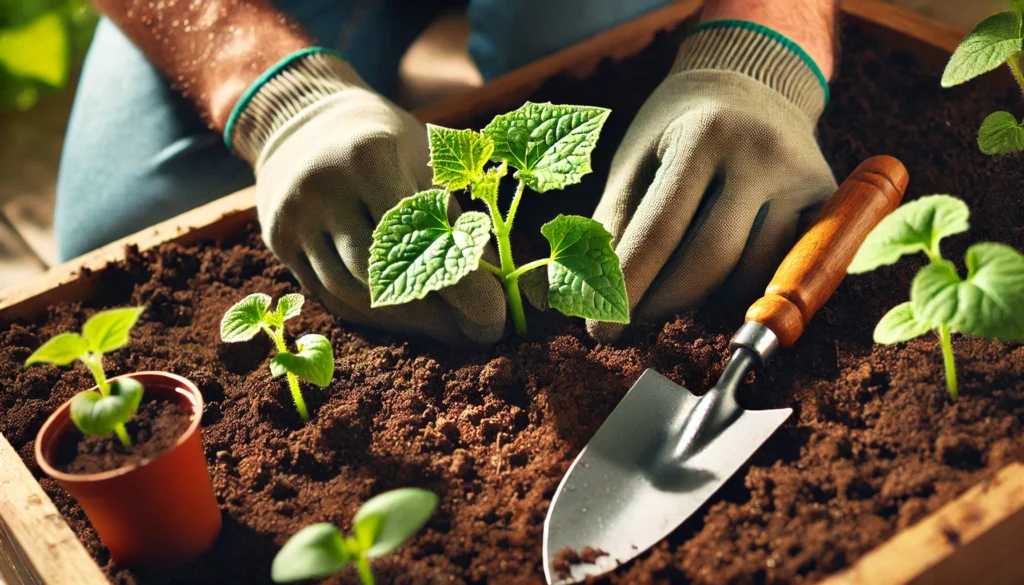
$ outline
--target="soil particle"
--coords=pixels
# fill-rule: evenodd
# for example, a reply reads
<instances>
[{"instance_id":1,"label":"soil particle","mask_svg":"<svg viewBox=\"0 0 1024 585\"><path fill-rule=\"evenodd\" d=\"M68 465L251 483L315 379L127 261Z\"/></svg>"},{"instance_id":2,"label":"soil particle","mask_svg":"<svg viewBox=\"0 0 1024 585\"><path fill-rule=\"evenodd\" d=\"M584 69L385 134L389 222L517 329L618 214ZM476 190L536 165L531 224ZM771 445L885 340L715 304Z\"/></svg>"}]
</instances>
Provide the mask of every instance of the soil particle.
<instances>
[{"instance_id":1,"label":"soil particle","mask_svg":"<svg viewBox=\"0 0 1024 585\"><path fill-rule=\"evenodd\" d=\"M439 494L439 508L426 527L393 555L374 561L380 584L540 584L542 526L552 495L570 463L645 368L653 368L698 394L710 388L725 364L728 337L742 320L743 306L638 324L616 344L600 344L588 337L580 321L528 310L531 336L469 351L356 328L339 321L312 299L288 326L289 336L320 332L331 339L336 358L336 377L328 388L303 387L313 421L302 425L283 381L269 374L270 340L224 347L217 334L223 312L248 293L263 292L277 298L298 286L251 228L229 241L130 252L127 260L104 270L104 288L93 301L56 304L37 319L0 325L0 431L14 446L115 585L269 583L269 562L288 537L312 522L332 522L347 531L357 507L374 493L414 485ZM954 336L962 396L953 402L945 391L939 345L931 335L889 348L872 344L873 325L888 309L905 300L920 259L909 259L866 275L849 277L796 343L767 370L752 374L739 399L748 408L794 407L794 414L701 510L667 538L597 583L694 583L699 585L813 583L848 566L868 551L1020 457L1024 443L1024 345ZM22 367L30 352L55 333L77 329L95 310L128 304L149 306L126 348L108 356L110 375L148 369L171 371L196 381L208 405L202 434L210 471L226 522L215 548L194 562L166 569L127 567L112 562L77 505L32 463L33 438L48 414L76 393L92 385L84 368ZM902 158L912 176L908 200L930 193L957 193L972 207L972 231L943 241L943 251L959 265L968 244L988 239L1024 248L1019 157L984 157L975 146L977 127L989 112L1017 107L1013 89L994 90L980 82L940 91L940 68L924 65L847 27L841 69L819 131L824 152L840 180L868 155L886 153ZM525 197L517 221L521 262L545 246L536 229L556 212L591 214L613 153L634 113L669 69L678 39L663 34L648 51L621 64L603 63L589 80L554 79L531 100L600 105L614 110L594 155L594 174L557 197ZM348 571L325 583L358 583Z\"/></svg>"},{"instance_id":2,"label":"soil particle","mask_svg":"<svg viewBox=\"0 0 1024 585\"><path fill-rule=\"evenodd\" d=\"M124 467L140 465L169 450L189 427L191 420L190 414L175 402L144 395L136 413L126 424L126 429L132 441L132 449L125 449L114 434L103 436L85 435L76 428L65 434L57 448L55 458L56 468L67 473L82 474L97 473Z\"/></svg>"},{"instance_id":3,"label":"soil particle","mask_svg":"<svg viewBox=\"0 0 1024 585\"><path fill-rule=\"evenodd\" d=\"M608 556L608 552L587 546L578 551L568 547L564 548L557 552L552 562L552 567L557 575L561 577L567 577L571 575L571 567L576 565L585 564L592 564L596 562L599 557Z\"/></svg>"}]
</instances>

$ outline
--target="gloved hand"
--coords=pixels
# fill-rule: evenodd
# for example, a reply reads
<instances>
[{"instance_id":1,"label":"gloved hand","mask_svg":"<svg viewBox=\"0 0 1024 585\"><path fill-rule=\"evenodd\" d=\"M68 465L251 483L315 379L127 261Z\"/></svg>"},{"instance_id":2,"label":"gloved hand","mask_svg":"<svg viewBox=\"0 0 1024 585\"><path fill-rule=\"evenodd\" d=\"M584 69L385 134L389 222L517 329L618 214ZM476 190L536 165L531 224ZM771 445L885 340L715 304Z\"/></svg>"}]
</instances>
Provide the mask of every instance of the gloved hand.
<instances>
[{"instance_id":1,"label":"gloved hand","mask_svg":"<svg viewBox=\"0 0 1024 585\"><path fill-rule=\"evenodd\" d=\"M241 99L225 133L236 152L252 164L256 172L257 207L264 241L310 291L341 319L369 326L430 336L448 343L497 341L504 331L505 303L501 288L492 275L480 270L452 286L421 300L398 306L371 309L368 287L368 263L373 231L382 216L403 198L430 187L432 179L426 130L415 118L368 88L344 60L326 50L297 55L271 75L250 97ZM461 213L454 201L449 211L453 217Z\"/></svg>"},{"instance_id":2,"label":"gloved hand","mask_svg":"<svg viewBox=\"0 0 1024 585\"><path fill-rule=\"evenodd\" d=\"M793 242L802 212L829 198L837 186L815 140L815 126L827 100L827 85L814 63L798 47L774 32L749 22L721 21L703 24L683 42L671 73L642 106L613 159L609 180L594 217L613 234L623 270L634 320L660 319L701 302L720 292L743 297L762 291ZM612 341L624 326L588 321L587 328L597 340Z\"/></svg>"}]
</instances>

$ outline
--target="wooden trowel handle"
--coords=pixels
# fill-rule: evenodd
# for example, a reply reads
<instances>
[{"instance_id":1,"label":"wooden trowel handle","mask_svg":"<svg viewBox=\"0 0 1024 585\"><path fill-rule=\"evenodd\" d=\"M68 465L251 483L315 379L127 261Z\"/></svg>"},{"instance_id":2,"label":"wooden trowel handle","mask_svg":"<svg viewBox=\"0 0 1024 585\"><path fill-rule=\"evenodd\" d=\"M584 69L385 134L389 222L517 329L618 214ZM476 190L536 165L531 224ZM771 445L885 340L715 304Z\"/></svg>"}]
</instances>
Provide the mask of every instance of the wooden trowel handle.
<instances>
[{"instance_id":1,"label":"wooden trowel handle","mask_svg":"<svg viewBox=\"0 0 1024 585\"><path fill-rule=\"evenodd\" d=\"M908 183L908 173L901 161L889 156L874 156L862 162L841 185L817 216L810 228L787 254L767 288L764 296L753 303L746 313L746 321L755 321L766 326L777 336L782 347L789 347L800 337L808 321L827 301L842 281L855 254L871 230L888 214L899 206Z\"/></svg>"}]
</instances>

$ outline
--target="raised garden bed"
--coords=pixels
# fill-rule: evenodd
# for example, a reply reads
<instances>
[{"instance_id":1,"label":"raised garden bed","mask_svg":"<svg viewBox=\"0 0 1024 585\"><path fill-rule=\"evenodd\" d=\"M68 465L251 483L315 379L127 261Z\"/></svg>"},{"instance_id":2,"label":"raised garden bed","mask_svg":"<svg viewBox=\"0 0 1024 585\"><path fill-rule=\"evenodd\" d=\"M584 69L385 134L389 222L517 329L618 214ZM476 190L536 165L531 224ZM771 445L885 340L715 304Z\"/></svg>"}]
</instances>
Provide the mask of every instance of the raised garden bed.
<instances>
[{"instance_id":1,"label":"raised garden bed","mask_svg":"<svg viewBox=\"0 0 1024 585\"><path fill-rule=\"evenodd\" d=\"M102 290L92 274L69 277L65 286L41 285L31 298L8 301L0 317L0 431L45 490L42 496L0 440L0 487L11 496L0 513L14 539L0 539L4 551L22 566L24 582L113 583L267 583L271 557L290 534L311 522L328 521L344 526L363 500L381 491L411 484L433 490L442 498L438 513L410 543L375 565L381 583L542 583L541 532L550 497L569 464L639 374L649 366L698 393L713 384L725 361L728 336L742 319L742 307L719 316L681 315L665 323L642 323L612 347L594 343L578 323L555 314L527 314L534 328L528 340L509 339L491 348L458 351L347 326L310 300L293 330L322 332L331 338L337 362L332 386L305 392L314 421L303 426L282 383L267 372L271 344L261 337L240 346L218 341L219 316L233 303L252 291L278 296L296 290L295 281L263 245L241 198L210 208L229 212L224 220L206 223L182 243L150 245L175 233L140 240L147 249L101 252L116 261L102 271ZM928 336L893 348L871 344L871 329L886 309L904 300L917 264L907 261L869 275L849 278L794 345L768 371L754 376L742 399L749 408L795 407L796 413L702 511L654 549L600 582L815 583L851 567L828 583L960 582L967 575L986 583L1012 583L1018 572L1012 562L1024 526L1024 346L956 337L963 397L952 403L945 392L937 341ZM209 468L224 515L224 529L214 549L188 565L155 569L123 567L111 561L76 504L34 466L31 442L48 414L91 382L81 369L22 368L30 351L56 332L77 329L94 310L128 304L149 306L128 347L107 359L110 375L157 368L186 376L199 386L206 402L203 436ZM821 129L823 147L839 180L870 154L887 153L902 159L912 175L908 197L947 192L964 197L974 214L972 231L947 241L948 257L960 258L971 242L994 239L1024 249L1024 207L1020 204L1018 160L983 156L974 145L976 126L986 113L1013 104L1012 88L981 84L939 92L939 51L853 18L844 29L844 60ZM531 100L600 105L614 110L594 157L595 175L558 197L526 198L520 213L523 223L550 218L550 208L587 215L595 203L613 150L637 108L672 64L677 37L662 34L640 55L618 63L604 62L584 81L559 76L531 93ZM504 105L486 88L455 116L447 105L425 115L453 126L476 127ZM50 498L103 572L95 571L44 498ZM690 3L659 12L662 24L679 22L695 5ZM536 84L514 74L500 83L526 88ZM883 9L873 2L855 2L850 10ZM885 8L928 31L939 30ZM330 582L355 582L353 574ZM537 234L536 224L519 232Z\"/></svg>"}]
</instances>

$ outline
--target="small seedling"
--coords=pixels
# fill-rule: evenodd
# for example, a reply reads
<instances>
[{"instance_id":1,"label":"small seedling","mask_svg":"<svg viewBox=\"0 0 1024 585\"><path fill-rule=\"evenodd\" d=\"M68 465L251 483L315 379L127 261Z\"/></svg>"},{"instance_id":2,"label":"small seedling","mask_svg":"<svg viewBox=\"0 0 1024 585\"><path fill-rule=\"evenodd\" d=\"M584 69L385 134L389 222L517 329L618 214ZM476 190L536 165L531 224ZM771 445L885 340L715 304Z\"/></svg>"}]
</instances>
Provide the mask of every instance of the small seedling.
<instances>
[{"instance_id":1,"label":"small seedling","mask_svg":"<svg viewBox=\"0 0 1024 585\"><path fill-rule=\"evenodd\" d=\"M329 340L324 336L315 334L304 335L297 340L297 352L293 353L288 350L284 337L284 322L299 315L304 302L304 296L296 293L284 295L278 301L276 310L270 311L272 300L267 294L257 293L245 297L226 312L221 323L221 337L224 342L241 342L250 340L262 330L274 341L277 352L269 366L273 376L286 375L295 405L303 420L308 421L310 417L298 381L298 377L320 387L327 387L333 379L334 367L333 350Z\"/></svg>"},{"instance_id":2,"label":"small seedling","mask_svg":"<svg viewBox=\"0 0 1024 585\"><path fill-rule=\"evenodd\" d=\"M930 261L914 277L910 293L911 300L895 307L884 316L873 331L876 343L889 345L915 338L929 331L936 331L943 351L948 392L954 399L959 393L950 333L955 332L991 339L1024 341L1024 255L1007 245L990 242L974 244L966 252L967 279L962 279L953 263L943 258L940 252L940 242L943 237L968 231L969 210L963 201L949 195L933 195L905 204L880 222L867 238L848 268L850 274L869 272L880 266L893 264L903 255L924 252Z\"/></svg>"},{"instance_id":3,"label":"small seedling","mask_svg":"<svg viewBox=\"0 0 1024 585\"><path fill-rule=\"evenodd\" d=\"M604 108L528 103L517 110L498 116L480 132L428 125L433 182L443 188L426 190L405 199L383 216L373 235L369 265L369 283L372 307L402 304L452 285L481 266L496 275L505 288L516 333L526 334L526 324L519 284L520 278L531 270L547 265L549 305L569 316L624 323L629 323L629 305L622 272L610 235L599 222L585 217L560 215L540 229L552 248L550 256L516 267L512 254L509 235L526 186L540 194L574 184L591 171L590 156L610 111ZM465 212L451 225L448 216L449 191L468 189L472 197L483 201L490 213ZM498 186L511 166L519 183L505 217L498 210ZM500 268L481 258L493 231L500 259ZM485 168L492 161L498 164Z\"/></svg>"},{"instance_id":4,"label":"small seedling","mask_svg":"<svg viewBox=\"0 0 1024 585\"><path fill-rule=\"evenodd\" d=\"M131 448L132 444L124 424L138 409L144 390L141 383L131 378L121 378L111 383L107 381L102 362L103 355L127 345L129 338L129 333L146 307L131 307L98 312L85 322L81 334L68 332L57 335L37 349L25 362L26 367L41 362L65 367L78 359L87 367L95 379L98 391L89 390L81 392L71 399L70 416L77 428L85 434L104 436L114 432L125 448Z\"/></svg>"},{"instance_id":5,"label":"small seedling","mask_svg":"<svg viewBox=\"0 0 1024 585\"><path fill-rule=\"evenodd\" d=\"M1010 10L993 15L980 22L958 47L945 68L941 81L942 87L949 88L973 79L1002 65L1007 64L1019 85L1024 89L1024 75L1021 68L1022 49L1024 45L1024 33L1022 29L1022 12L1024 8L1024 0L1010 0ZM1012 113L1000 111L989 115L982 123L978 136L979 148L986 154L1003 154L1024 150L1024 124L1019 124Z\"/></svg>"},{"instance_id":6,"label":"small seedling","mask_svg":"<svg viewBox=\"0 0 1024 585\"><path fill-rule=\"evenodd\" d=\"M432 515L438 500L436 495L428 491L415 488L403 488L383 493L368 500L357 512L352 521L354 535L346 536L331 523L319 523L305 527L290 538L274 558L271 569L272 579L278 583L332 576L354 563L363 585L374 585L374 577L369 560L392 553L423 526Z\"/></svg>"}]
</instances>

